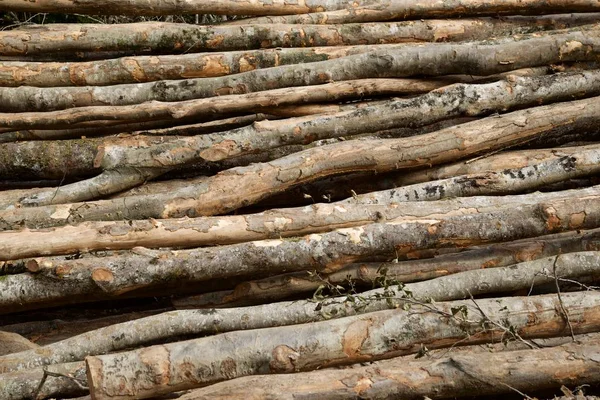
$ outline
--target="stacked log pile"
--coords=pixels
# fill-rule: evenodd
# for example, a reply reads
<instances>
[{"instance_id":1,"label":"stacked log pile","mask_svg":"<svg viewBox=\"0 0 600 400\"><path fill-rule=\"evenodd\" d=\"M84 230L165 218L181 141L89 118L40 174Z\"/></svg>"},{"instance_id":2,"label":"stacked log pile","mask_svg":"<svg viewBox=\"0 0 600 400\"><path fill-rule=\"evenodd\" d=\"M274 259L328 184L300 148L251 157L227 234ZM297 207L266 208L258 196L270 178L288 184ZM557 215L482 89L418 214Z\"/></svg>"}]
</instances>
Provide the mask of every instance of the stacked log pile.
<instances>
[{"instance_id":1,"label":"stacked log pile","mask_svg":"<svg viewBox=\"0 0 600 400\"><path fill-rule=\"evenodd\" d=\"M148 16L208 14L226 16L212 25L156 21L113 24L91 23L23 25L0 30L0 399L317 399L435 399L498 395L519 398L579 398L599 393L600 376L600 204L600 3L596 0L454 0L450 1L362 0L192 0L181 2L150 0L2 0L0 12Z\"/></svg>"}]
</instances>

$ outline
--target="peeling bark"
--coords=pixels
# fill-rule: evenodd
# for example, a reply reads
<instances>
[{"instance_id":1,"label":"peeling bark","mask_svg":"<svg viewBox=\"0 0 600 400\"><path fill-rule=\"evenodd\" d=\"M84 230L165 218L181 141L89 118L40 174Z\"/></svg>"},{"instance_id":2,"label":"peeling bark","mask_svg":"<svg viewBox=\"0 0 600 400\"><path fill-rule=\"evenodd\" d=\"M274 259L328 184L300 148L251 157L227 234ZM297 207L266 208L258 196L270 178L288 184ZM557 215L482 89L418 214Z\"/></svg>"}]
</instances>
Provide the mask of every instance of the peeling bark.
<instances>
[{"instance_id":1,"label":"peeling bark","mask_svg":"<svg viewBox=\"0 0 600 400\"><path fill-rule=\"evenodd\" d=\"M547 389L557 389L564 385L572 387L587 384L597 384L600 373L596 359L600 354L600 348L592 343L582 345L572 344L533 350L521 350L508 352L467 354L452 352L439 359L427 360L411 360L401 357L349 369L328 369L304 373L254 376L235 379L195 390L182 396L179 400L215 400L235 398L254 400L269 398L288 400L303 398L316 398L324 400L334 400L359 396L363 398L400 398L410 400L422 399L435 393L435 398L447 398L514 394L514 390L532 394ZM561 399L587 400L583 398L565 397Z\"/></svg>"},{"instance_id":2,"label":"peeling bark","mask_svg":"<svg viewBox=\"0 0 600 400\"><path fill-rule=\"evenodd\" d=\"M433 201L423 205L416 203L393 207L383 204L374 206L326 204L318 204L297 208L274 209L256 214L232 216L174 219L85 222L77 225L48 229L7 232L0 232L0 261L31 257L66 254L99 250L123 250L138 247L154 248L161 247L187 248L208 245L240 243L245 241L282 238L329 231L337 228L359 226L368 223L399 218L421 218L433 215L462 215L494 209L574 196L578 193L595 194L597 187L586 191L527 195L523 196L506 196L502 198L484 197L446 200L442 202Z\"/></svg>"},{"instance_id":3,"label":"peeling bark","mask_svg":"<svg viewBox=\"0 0 600 400\"><path fill-rule=\"evenodd\" d=\"M556 295L522 298L486 299L477 301L478 309L470 302L437 303L429 307L415 305L408 311L401 310L381 311L360 316L294 326L232 332L206 338L145 348L123 353L86 357L91 395L96 399L120 399L147 398L155 395L202 386L206 384L248 375L270 373L286 373L388 358L417 352L422 344L430 348L447 347L459 341L461 345L499 341L505 333L496 327L487 327L486 318L511 326L523 339L565 334L568 329L562 318L555 310L560 306ZM574 331L584 333L599 328L600 295L589 292L562 294L563 304L571 312ZM470 322L461 323L451 318L444 319L430 308L450 314L457 307L466 307ZM112 379L116 374L124 379ZM537 317L532 321L531 314Z\"/></svg>"},{"instance_id":4,"label":"peeling bark","mask_svg":"<svg viewBox=\"0 0 600 400\"><path fill-rule=\"evenodd\" d=\"M300 324L395 308L404 304L401 293L396 293L388 300L390 288L373 290L353 296L364 297L366 303L341 297L323 300L321 307L315 307L315 300L301 300L241 308L202 310L177 310L121 323L87 332L40 348L0 357L1 364L0 371L5 372L34 368L45 365L81 360L86 356L108 353L158 342L169 342L183 336L212 334L240 330L246 330ZM580 252L545 258L501 268L484 269L465 272L424 282L406 285L403 290L412 292L411 300L424 301L444 301L467 298L471 295L498 293L524 289L554 281L554 276L543 272L552 271L555 263L561 278L576 279L582 276L597 273L600 252Z\"/></svg>"},{"instance_id":5,"label":"peeling bark","mask_svg":"<svg viewBox=\"0 0 600 400\"><path fill-rule=\"evenodd\" d=\"M465 175L429 182L405 186L395 189L378 192L372 192L347 199L344 203L357 204L385 204L409 201L426 201L457 197L512 194L539 189L547 185L573 179L597 175L600 171L600 149L578 150L556 159L518 169L506 169L502 171Z\"/></svg>"},{"instance_id":6,"label":"peeling bark","mask_svg":"<svg viewBox=\"0 0 600 400\"><path fill-rule=\"evenodd\" d=\"M125 124L131 121L138 123L148 121L169 121L188 120L200 118L215 118L232 114L251 112L269 112L280 106L359 99L365 97L389 95L418 94L430 91L456 82L455 78L441 79L375 79L353 80L305 87L277 89L238 95L227 95L211 98L169 103L153 102L127 106L104 106L84 107L44 113L0 113L0 127L13 130L22 129L47 129L78 128L84 124L107 122ZM590 76L600 75L600 72L589 71ZM590 90L594 90L593 85Z\"/></svg>"},{"instance_id":7,"label":"peeling bark","mask_svg":"<svg viewBox=\"0 0 600 400\"><path fill-rule=\"evenodd\" d=\"M372 171L383 172L396 169L440 164L526 142L558 127L574 129L591 124L597 127L600 104L597 98L533 108L491 117L413 138L368 140L358 142L348 141L310 149L266 163L260 163L224 171L201 182L170 193L148 196L131 196L125 199L100 200L86 203L74 203L0 211L0 230L18 229L24 226L35 228L57 226L89 220L108 220L162 218L223 214L251 204L296 185L323 177L346 172Z\"/></svg>"},{"instance_id":8,"label":"peeling bark","mask_svg":"<svg viewBox=\"0 0 600 400\"><path fill-rule=\"evenodd\" d=\"M262 25L222 25L204 26L189 24L158 22L150 22L123 24L53 24L12 30L0 31L0 55L9 56L80 52L123 51L134 53L179 53L213 50L220 51L247 50L261 48L331 46L403 43L407 42L470 41L579 26L597 22L599 14L559 15L552 18L525 17L504 19L482 18L466 19L363 23L359 24L323 25L268 24Z\"/></svg>"},{"instance_id":9,"label":"peeling bark","mask_svg":"<svg viewBox=\"0 0 600 400\"><path fill-rule=\"evenodd\" d=\"M171 290L177 290L177 285L188 285L209 280L262 275L272 275L295 271L312 270L326 273L336 271L349 263L375 256L397 253L402 256L421 249L463 247L526 238L578 229L590 229L600 227L600 196L587 196L558 200L551 200L533 205L522 205L481 213L426 219L411 219L403 218L351 228L339 229L331 232L306 236L300 239L284 239L249 242L225 246L176 251L156 251L140 248L131 253L106 257L86 257L76 260L42 259L36 262L40 271L37 275L23 274L7 276L0 281L0 313L8 313L31 308L37 308L74 302L91 301L126 295L130 296L143 290L151 294L162 287L161 294L165 295Z\"/></svg>"},{"instance_id":10,"label":"peeling bark","mask_svg":"<svg viewBox=\"0 0 600 400\"><path fill-rule=\"evenodd\" d=\"M600 251L600 232L594 230L574 233L551 235L535 239L498 244L452 254L444 254L426 259L384 262L351 263L338 271L327 274L318 274L303 272L290 273L246 282L239 284L232 290L209 293L174 299L172 304L178 308L237 307L252 304L262 304L316 291L323 285L348 286L349 282L362 287L376 284L382 277L382 271L385 271L385 279L406 283L425 280L462 272L487 268L497 268L554 255L582 251Z\"/></svg>"},{"instance_id":11,"label":"peeling bark","mask_svg":"<svg viewBox=\"0 0 600 400\"><path fill-rule=\"evenodd\" d=\"M11 88L0 88L0 112L46 111L95 105L116 105L139 104L150 100L167 101L178 101L229 94L239 94L288 87L314 85L336 81L372 78L405 77L425 72L429 75L463 74L467 70L476 75L489 75L516 69L573 61L597 61L600 44L600 29L582 28L564 33L508 38L490 43L448 44L444 43L408 46L399 49L381 50L324 61L256 70L230 76L144 83L99 87L36 88L29 87Z\"/></svg>"}]
</instances>

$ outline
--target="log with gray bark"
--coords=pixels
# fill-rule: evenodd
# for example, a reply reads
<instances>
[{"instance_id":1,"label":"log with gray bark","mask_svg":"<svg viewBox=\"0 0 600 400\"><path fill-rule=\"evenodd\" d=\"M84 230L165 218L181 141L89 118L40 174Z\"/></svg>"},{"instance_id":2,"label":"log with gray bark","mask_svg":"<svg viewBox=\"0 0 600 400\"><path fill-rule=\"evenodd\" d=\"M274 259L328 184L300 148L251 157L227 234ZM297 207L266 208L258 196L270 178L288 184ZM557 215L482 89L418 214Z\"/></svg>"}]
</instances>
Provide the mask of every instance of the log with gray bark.
<instances>
[{"instance_id":1,"label":"log with gray bark","mask_svg":"<svg viewBox=\"0 0 600 400\"><path fill-rule=\"evenodd\" d=\"M81 52L130 52L134 54L187 53L191 51L227 51L285 47L335 46L416 42L461 41L485 40L489 38L529 33L544 30L552 30L597 23L599 14L566 15L548 18L526 17L501 19L487 18L390 22L332 25L325 26L321 25L268 24L260 25L216 25L208 26L178 23L152 22L121 24L60 24L42 25L31 28L23 27L19 29L0 31L0 55L11 56Z\"/></svg>"},{"instance_id":2,"label":"log with gray bark","mask_svg":"<svg viewBox=\"0 0 600 400\"><path fill-rule=\"evenodd\" d=\"M515 0L508 1L480 0L459 0L441 4L434 1L421 2L417 4L400 0L389 1L382 5L372 0L324 0L301 2L269 1L261 0L234 1L196 0L173 4L152 0L129 0L116 3L104 1L80 0L75 4L66 0L55 0L50 2L3 0L3 9L10 11L22 11L36 13L56 12L101 15L148 15L193 14L241 15L274 15L305 14L315 12L329 12L339 10L360 15L364 13L373 14L379 19L392 14L396 18L425 18L435 16L442 17L472 15L529 14L542 14L562 12L583 12L600 11L600 7L595 2L583 0L571 1L557 0L550 2L531 1L526 4ZM384 12L388 14L379 15Z\"/></svg>"},{"instance_id":3,"label":"log with gray bark","mask_svg":"<svg viewBox=\"0 0 600 400\"><path fill-rule=\"evenodd\" d=\"M37 88L30 87L10 88L0 88L0 111L11 112L36 111L46 111L95 105L117 105L138 104L153 100L172 102L228 94L238 94L279 88L322 84L334 81L373 78L407 77L421 74L425 71L430 75L463 74L467 68L472 74L489 75L516 69L573 61L598 61L600 30L597 26L586 26L575 30L501 39L497 41L463 44L443 43L408 46L396 49L377 50L366 53L344 57L332 60L255 70L230 76L95 87Z\"/></svg>"},{"instance_id":4,"label":"log with gray bark","mask_svg":"<svg viewBox=\"0 0 600 400\"><path fill-rule=\"evenodd\" d=\"M173 305L178 308L234 307L278 301L300 295L307 296L313 293L340 293L356 287L366 287L386 281L407 283L425 280L462 272L486 268L496 268L559 254L581 251L600 251L600 230L572 232L506 243L501 243L450 254L441 254L431 258L400 260L396 259L388 262L374 262L352 263L332 273L321 274L310 271L290 273L244 282L229 290L182 297L172 300Z\"/></svg>"},{"instance_id":5,"label":"log with gray bark","mask_svg":"<svg viewBox=\"0 0 600 400\"><path fill-rule=\"evenodd\" d=\"M433 0L423 1L417 3L404 0L394 0L381 3L376 3L332 11L324 11L308 13L288 13L291 15L257 17L237 20L228 24L267 23L322 24L330 24L409 19L484 15L551 14L566 12L593 12L598 11L598 5L592 1L553 1L549 2L531 1L524 3L517 0L504 1L488 0L458 0L439 2Z\"/></svg>"},{"instance_id":6,"label":"log with gray bark","mask_svg":"<svg viewBox=\"0 0 600 400\"><path fill-rule=\"evenodd\" d=\"M563 385L574 387L597 384L600 373L596 359L600 356L600 348L591 342L583 345L572 343L556 347L505 352L468 354L457 353L455 349L442 355L439 359L411 360L401 357L347 369L327 369L305 373L249 376L226 381L192 391L182 396L179 400L217 400L235 398L254 400L269 398L292 400L305 396L328 400L360 396L364 398L389 398L396 397L409 400L418 400L431 396L434 392L436 398L448 398L476 396L509 395L519 392L533 394L543 390L557 390ZM575 397L561 397L560 400L590 400L598 398L581 396Z\"/></svg>"},{"instance_id":7,"label":"log with gray bark","mask_svg":"<svg viewBox=\"0 0 600 400\"><path fill-rule=\"evenodd\" d=\"M36 230L0 232L0 261L31 257L66 254L99 250L123 250L138 247L154 248L159 247L187 248L207 245L239 243L246 241L287 237L324 232L337 228L358 226L377 221L402 217L422 218L430 215L465 214L496 208L508 207L573 196L577 193L596 194L596 188L588 191L539 194L520 196L460 198L437 202L432 201L425 204L411 203L398 207L388 207L386 203L373 206L360 206L352 204L319 204L296 208L272 209L261 213L231 216L172 219L85 222L61 227Z\"/></svg>"},{"instance_id":8,"label":"log with gray bark","mask_svg":"<svg viewBox=\"0 0 600 400\"><path fill-rule=\"evenodd\" d=\"M181 337L199 336L239 330L246 330L300 324L362 314L399 307L407 303L457 300L479 295L529 289L547 283L554 283L555 279L576 280L583 276L598 273L600 253L596 252L578 252L546 257L505 267L489 268L462 272L424 282L408 284L399 287L395 285L366 292L315 300L300 300L267 304L258 306L224 309L172 311L121 323L89 331L43 347L0 357L0 373L35 368L46 365L82 360L89 355L99 355L158 342L171 342Z\"/></svg>"},{"instance_id":9,"label":"log with gray bark","mask_svg":"<svg viewBox=\"0 0 600 400\"><path fill-rule=\"evenodd\" d=\"M176 124L180 119L210 118L214 119L235 113L264 112L282 106L308 103L331 102L359 99L364 97L421 94L453 83L460 82L461 78L442 77L427 79L373 79L353 80L306 87L276 89L238 95L227 95L211 98L168 103L154 102L128 106L104 106L84 107L44 113L0 113L0 127L8 130L37 129L44 130L69 128L73 129L80 128L81 124L88 126L95 121L99 124L105 121L113 123L126 124L132 121L139 123L149 121L164 121ZM312 111L301 115L318 114ZM596 71L589 71L592 76Z\"/></svg>"},{"instance_id":10,"label":"log with gray bark","mask_svg":"<svg viewBox=\"0 0 600 400\"><path fill-rule=\"evenodd\" d=\"M460 247L514 240L579 229L590 229L600 227L600 196L589 195L550 200L530 205L521 205L473 214L444 217L431 216L426 219L401 218L350 228L344 228L321 234L314 234L298 239L263 240L224 246L175 251L138 248L129 253L104 257L84 257L80 259L41 259L36 261L39 273L10 275L0 281L0 313L7 313L34 308L128 296L155 295L158 290L163 295L209 280L280 274L287 272L312 270L326 273L338 270L348 263L363 260L373 256L394 254L405 255L418 250Z\"/></svg>"},{"instance_id":11,"label":"log with gray bark","mask_svg":"<svg viewBox=\"0 0 600 400\"><path fill-rule=\"evenodd\" d=\"M391 190L372 192L350 198L345 202L364 204L385 204L409 201L426 201L457 197L464 197L476 195L503 195L535 190L550 184L557 183L571 179L597 175L600 171L600 151L596 149L588 149L574 152L556 159L518 169L511 169L477 174L463 175L451 178L405 186Z\"/></svg>"},{"instance_id":12,"label":"log with gray bark","mask_svg":"<svg viewBox=\"0 0 600 400\"><path fill-rule=\"evenodd\" d=\"M266 373L287 373L389 358L418 352L421 347L433 348L509 340L511 331L524 340L535 338L568 334L569 329L562 316L555 311L562 305L570 311L572 332L583 333L599 329L600 295L594 292L563 294L561 303L556 295L477 300L420 305L414 304L406 311L402 308L310 324L232 332L205 338L86 358L90 391L96 399L120 399L147 398L160 394L183 390L238 377ZM533 321L530 317L532 312L537 316ZM124 379L112 379L117 374Z\"/></svg>"},{"instance_id":13,"label":"log with gray bark","mask_svg":"<svg viewBox=\"0 0 600 400\"><path fill-rule=\"evenodd\" d=\"M562 132L575 129L587 129L598 124L600 103L596 97L590 99L533 108L478 120L417 137L397 139L367 140L356 143L349 141L310 149L266 163L257 163L247 167L233 168L206 179L195 185L191 185L170 193L133 196L122 199L102 200L85 203L73 203L0 211L0 230L18 229L23 226L32 227L49 227L90 220L106 220L164 218L223 214L254 203L276 193L305 182L340 173L367 171L385 172L396 169L439 164L527 142L541 135L558 129Z\"/></svg>"}]
</instances>

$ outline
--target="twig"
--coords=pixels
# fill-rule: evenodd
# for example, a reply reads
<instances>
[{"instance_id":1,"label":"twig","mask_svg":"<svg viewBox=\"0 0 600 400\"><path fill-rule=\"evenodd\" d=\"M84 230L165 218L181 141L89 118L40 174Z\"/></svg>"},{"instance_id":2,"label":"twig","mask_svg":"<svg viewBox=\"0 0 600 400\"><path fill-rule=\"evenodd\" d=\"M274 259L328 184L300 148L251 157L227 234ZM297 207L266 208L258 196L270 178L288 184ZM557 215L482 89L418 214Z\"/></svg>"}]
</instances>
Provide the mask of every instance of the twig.
<instances>
[{"instance_id":1,"label":"twig","mask_svg":"<svg viewBox=\"0 0 600 400\"><path fill-rule=\"evenodd\" d=\"M553 271L555 284L560 307L562 315L566 322L570 330L573 341L576 341L575 336L573 328L567 311L564 306L561 295L560 287L559 283L556 268L557 270L557 262L560 255L556 255L553 265Z\"/></svg>"},{"instance_id":2,"label":"twig","mask_svg":"<svg viewBox=\"0 0 600 400\"><path fill-rule=\"evenodd\" d=\"M43 376L34 394L34 399L41 399L40 395L42 387L43 387L48 377L66 378L74 382L80 389L85 390L90 390L87 386L82 384L81 382L87 383L86 381L69 375L48 371L45 367L43 370Z\"/></svg>"}]
</instances>

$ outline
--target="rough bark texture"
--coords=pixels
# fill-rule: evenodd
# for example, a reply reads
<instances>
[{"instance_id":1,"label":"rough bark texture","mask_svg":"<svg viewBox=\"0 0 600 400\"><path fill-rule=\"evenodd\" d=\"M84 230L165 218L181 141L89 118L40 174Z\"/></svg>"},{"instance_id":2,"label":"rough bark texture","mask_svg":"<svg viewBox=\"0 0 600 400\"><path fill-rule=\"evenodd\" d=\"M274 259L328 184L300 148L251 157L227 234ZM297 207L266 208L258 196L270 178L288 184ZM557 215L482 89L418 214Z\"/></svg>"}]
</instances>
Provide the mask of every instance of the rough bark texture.
<instances>
[{"instance_id":1,"label":"rough bark texture","mask_svg":"<svg viewBox=\"0 0 600 400\"><path fill-rule=\"evenodd\" d=\"M516 69L572 61L597 60L600 46L600 29L589 28L566 33L499 40L495 43L443 44L414 45L398 49L376 51L313 63L289 65L251 71L231 76L173 81L167 81L99 87L38 88L25 87L15 88L0 88L0 110L12 112L45 111L94 105L115 105L138 104L150 100L169 101L179 101L225 94L238 94L278 88L321 84L336 81L372 78L405 77L425 72L429 75L461 74L466 70L478 75L489 75Z\"/></svg>"},{"instance_id":2,"label":"rough bark texture","mask_svg":"<svg viewBox=\"0 0 600 400\"><path fill-rule=\"evenodd\" d=\"M353 80L305 87L277 89L238 95L228 95L211 98L169 103L153 102L129 106L106 106L86 107L43 113L0 113L0 128L21 129L46 129L75 128L95 121L100 124L105 121L124 124L133 121L137 123L156 120L176 122L181 119L202 118L215 118L225 115L250 112L269 112L280 106L308 103L329 102L357 99L373 96L419 94L458 82L456 79L442 77L435 79L375 79ZM589 71L590 76L600 76L600 72ZM302 113L302 115L316 114L315 110ZM545 82L539 81L540 86Z\"/></svg>"},{"instance_id":3,"label":"rough bark texture","mask_svg":"<svg viewBox=\"0 0 600 400\"><path fill-rule=\"evenodd\" d=\"M412 172L401 173L403 174L393 172L388 174L387 179L393 180L396 187L431 181L454 177L462 175L482 173L493 171L501 171L507 169L519 169L546 162L551 162L563 157L567 157L574 152L581 150L585 151L590 150L600 150L600 144L589 144L589 145L542 149L519 150L507 151L484 157L477 157L473 159ZM373 190L361 190L361 192L378 190L374 187Z\"/></svg>"},{"instance_id":4,"label":"rough bark texture","mask_svg":"<svg viewBox=\"0 0 600 400\"><path fill-rule=\"evenodd\" d=\"M244 19L230 22L230 24L256 24L279 23L308 24L333 24L420 18L470 16L474 15L539 14L555 14L563 12L598 12L599 8L597 2L588 0L578 1L565 1L561 0L541 2L536 0L522 1L517 0L503 1L457 0L440 2L433 0L415 2L404 0L393 0L376 3L372 5L327 12L317 12L300 15L268 16Z\"/></svg>"},{"instance_id":5,"label":"rough bark texture","mask_svg":"<svg viewBox=\"0 0 600 400\"><path fill-rule=\"evenodd\" d=\"M554 160L548 161L518 169L506 169L502 171L466 175L430 182L405 186L390 191L372 192L351 198L345 202L364 204L386 204L407 201L423 201L438 200L446 198L471 196L476 195L500 195L535 190L547 185L571 179L596 175L600 172L600 152L597 148L577 151Z\"/></svg>"},{"instance_id":6,"label":"rough bark texture","mask_svg":"<svg viewBox=\"0 0 600 400\"><path fill-rule=\"evenodd\" d=\"M108 1L86 0L79 0L75 2L68 0L53 0L49 1L39 0L2 0L2 9L12 11L21 11L37 13L49 13L53 12L101 15L155 15L188 14L246 15L280 15L342 9L372 4L373 0L309 0L293 2L278 0L273 1L267 0L188 0L184 2L177 1L143 0ZM575 4L576 8L582 7Z\"/></svg>"},{"instance_id":7,"label":"rough bark texture","mask_svg":"<svg viewBox=\"0 0 600 400\"><path fill-rule=\"evenodd\" d=\"M476 306L471 302L438 303L433 306L414 306L408 311L401 310L382 311L365 315L295 326L232 332L206 338L146 348L123 353L87 357L88 381L92 395L96 400L146 398L159 394L196 387L226 379L255 374L286 373L388 358L417 352L422 344L430 348L447 347L460 340L462 345L500 340L507 333L495 326L490 327L484 321L500 321L505 326L509 326L523 338L531 338L565 334L569 330L561 315L555 312L560 303L556 295L534 297L478 300ZM588 292L563 294L563 305L570 310L574 332L583 333L599 328L600 295ZM470 323L458 318L440 318L440 314L430 308L451 315L455 307L466 307ZM531 313L535 313L536 317L532 322ZM116 374L122 378L115 381Z\"/></svg>"},{"instance_id":8,"label":"rough bark texture","mask_svg":"<svg viewBox=\"0 0 600 400\"><path fill-rule=\"evenodd\" d=\"M465 115L473 116L494 111L502 111L521 106L539 104L541 95L544 101L567 99L583 94L594 95L600 93L600 70L575 74L517 78L481 85L459 84L443 88L415 98L394 100L385 103L329 115L320 115L270 121L263 121L228 132L184 138L145 148L137 148L114 145L104 146L95 161L104 168L109 169L124 166L147 167L165 167L173 163L182 164L200 160L215 161L280 146L309 143L317 140L375 132L400 127L417 127L453 117ZM188 110L179 108L180 116L189 117Z\"/></svg>"},{"instance_id":9,"label":"rough bark texture","mask_svg":"<svg viewBox=\"0 0 600 400\"><path fill-rule=\"evenodd\" d=\"M197 389L178 398L182 400L215 400L237 398L252 400L271 398L290 400L301 398L316 398L326 400L337 400L343 398L398 398L410 400L422 399L435 393L435 398L446 398L514 394L514 390L532 394L545 389L558 389L563 385L574 387L584 384L597 384L600 371L596 360L600 355L600 347L590 343L586 345L572 344L541 349L494 353L466 354L452 352L439 359L427 360L408 360L402 357L378 362L371 365L345 369L327 369L318 371L294 374L264 375L240 378ZM587 400L585 396L577 397L564 397L560 400Z\"/></svg>"},{"instance_id":10,"label":"rough bark texture","mask_svg":"<svg viewBox=\"0 0 600 400\"><path fill-rule=\"evenodd\" d=\"M403 294L394 287L374 290L345 297L323 299L319 308L314 300L304 300L267 304L259 306L227 309L197 310L178 310L121 323L87 332L40 348L0 357L1 364L0 371L5 372L34 368L45 365L82 360L85 356L103 354L159 342L170 342L184 336L195 336L240 330L245 330L306 323L394 308L404 305ZM526 289L555 281L554 266L561 279L574 279L599 272L600 252L578 252L525 262L508 267L483 269L459 273L420 283L408 284L403 287L404 293L411 293L409 301L444 301L468 298L472 295L489 294Z\"/></svg>"},{"instance_id":11,"label":"rough bark texture","mask_svg":"<svg viewBox=\"0 0 600 400\"><path fill-rule=\"evenodd\" d=\"M143 289L150 293L157 288L236 277L279 274L291 271L312 270L328 273L337 270L348 263L379 255L397 254L404 255L420 249L459 247L513 240L578 229L590 229L600 227L600 196L586 196L513 207L482 213L434 219L399 219L352 228L339 229L331 232L306 236L301 239L284 239L249 242L227 246L177 251L156 251L140 248L130 254L72 260L48 259L37 262L41 269L38 275L23 274L7 276L0 281L0 312L8 313L31 308L49 307L53 305L135 294Z\"/></svg>"},{"instance_id":12,"label":"rough bark texture","mask_svg":"<svg viewBox=\"0 0 600 400\"><path fill-rule=\"evenodd\" d=\"M339 285L345 287L351 284L362 287L377 284L384 277L390 282L396 281L406 283L425 280L462 272L486 268L496 268L558 254L589 250L600 251L600 232L595 230L590 232L583 232L547 236L542 238L493 245L452 254L444 254L426 259L384 262L353 263L333 273L323 274L300 272L285 274L238 284L233 290L177 298L172 301L174 306L182 308L232 307L278 301L301 294L313 293L323 286L328 290Z\"/></svg>"},{"instance_id":13,"label":"rough bark texture","mask_svg":"<svg viewBox=\"0 0 600 400\"><path fill-rule=\"evenodd\" d=\"M596 98L533 108L492 117L412 138L361 141L357 143L350 141L314 148L272 161L224 171L197 184L169 193L150 196L131 196L125 199L102 200L91 202L16 209L0 212L0 230L18 229L23 226L32 227L45 227L56 226L88 220L106 220L164 218L222 214L251 204L296 185L323 177L346 172L370 170L380 172L396 169L439 164L529 141L543 133L559 128L579 128L578 124L598 124L600 103Z\"/></svg>"},{"instance_id":14,"label":"rough bark texture","mask_svg":"<svg viewBox=\"0 0 600 400\"><path fill-rule=\"evenodd\" d=\"M390 43L483 40L490 38L535 32L541 30L551 30L578 26L597 22L598 14L576 16L564 15L549 19L529 18L495 19L487 18L393 22L382 23L330 25L288 25L274 24L237 26L228 25L201 26L177 23L151 22L113 25L101 24L55 24L0 32L0 55L8 56L31 55L47 53L106 51L126 51L136 53L178 53L213 50L219 51L246 50L261 48L327 46L378 44Z\"/></svg>"},{"instance_id":15,"label":"rough bark texture","mask_svg":"<svg viewBox=\"0 0 600 400\"><path fill-rule=\"evenodd\" d=\"M429 202L425 205L415 203L401 207L389 207L384 204L372 207L351 205L319 204L297 208L274 209L261 213L235 216L207 217L176 219L85 222L77 225L51 229L5 232L0 232L0 260L7 260L39 256L65 254L98 250L120 250L138 247L171 247L186 248L207 245L239 243L245 241L296 236L306 234L324 232L337 228L357 226L386 219L405 217L421 218L431 215L445 215L467 214L498 208L573 196L576 192L534 194L530 196L506 196L502 198L482 198L456 199L439 202ZM593 189L585 192L592 195L597 191Z\"/></svg>"}]
</instances>

